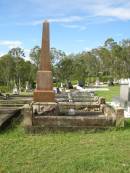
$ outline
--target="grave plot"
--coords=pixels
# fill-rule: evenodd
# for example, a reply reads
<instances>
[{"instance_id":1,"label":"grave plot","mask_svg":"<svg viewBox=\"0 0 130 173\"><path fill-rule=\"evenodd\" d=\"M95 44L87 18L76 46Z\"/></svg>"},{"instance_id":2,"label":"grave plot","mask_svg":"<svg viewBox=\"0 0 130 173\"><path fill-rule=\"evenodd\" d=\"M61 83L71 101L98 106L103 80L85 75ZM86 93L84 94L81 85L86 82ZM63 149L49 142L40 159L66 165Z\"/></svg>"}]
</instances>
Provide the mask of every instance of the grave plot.
<instances>
[{"instance_id":1,"label":"grave plot","mask_svg":"<svg viewBox=\"0 0 130 173\"><path fill-rule=\"evenodd\" d=\"M48 130L53 130L51 131L60 130L68 131L73 130L78 130L90 128L106 128L115 126L122 127L124 124L124 110L121 108L114 109L106 104L104 98L100 98L96 97L91 93L85 92L74 92L62 93L55 96L53 91L52 80L52 76L50 56L49 33L49 23L45 20L43 27L43 33L42 44L39 69L37 73L37 87L34 92L33 103L24 105L24 121L25 129L29 132L40 132Z\"/></svg>"}]
</instances>

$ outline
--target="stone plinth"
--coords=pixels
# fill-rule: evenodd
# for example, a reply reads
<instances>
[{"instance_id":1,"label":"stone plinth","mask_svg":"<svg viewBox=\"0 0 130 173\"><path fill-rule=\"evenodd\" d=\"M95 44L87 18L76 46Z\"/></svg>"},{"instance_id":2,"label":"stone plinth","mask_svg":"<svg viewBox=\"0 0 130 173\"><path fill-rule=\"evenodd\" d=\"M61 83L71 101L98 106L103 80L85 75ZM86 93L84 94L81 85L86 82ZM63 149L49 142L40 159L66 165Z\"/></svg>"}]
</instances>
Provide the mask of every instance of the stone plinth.
<instances>
[{"instance_id":1,"label":"stone plinth","mask_svg":"<svg viewBox=\"0 0 130 173\"><path fill-rule=\"evenodd\" d=\"M55 100L55 95L53 91L47 91L49 90L44 91L40 90L36 90L35 92L34 90L34 101L39 102L54 102Z\"/></svg>"}]
</instances>

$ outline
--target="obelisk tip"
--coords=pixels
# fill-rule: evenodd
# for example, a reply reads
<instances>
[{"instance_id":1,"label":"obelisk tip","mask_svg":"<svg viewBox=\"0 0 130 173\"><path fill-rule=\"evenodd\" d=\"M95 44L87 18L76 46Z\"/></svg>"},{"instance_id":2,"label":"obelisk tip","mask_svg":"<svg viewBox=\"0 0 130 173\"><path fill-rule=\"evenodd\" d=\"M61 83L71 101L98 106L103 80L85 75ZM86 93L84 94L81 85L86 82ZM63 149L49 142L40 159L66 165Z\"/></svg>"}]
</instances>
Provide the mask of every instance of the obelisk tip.
<instances>
[{"instance_id":1,"label":"obelisk tip","mask_svg":"<svg viewBox=\"0 0 130 173\"><path fill-rule=\"evenodd\" d=\"M45 23L49 23L47 19L43 22Z\"/></svg>"}]
</instances>

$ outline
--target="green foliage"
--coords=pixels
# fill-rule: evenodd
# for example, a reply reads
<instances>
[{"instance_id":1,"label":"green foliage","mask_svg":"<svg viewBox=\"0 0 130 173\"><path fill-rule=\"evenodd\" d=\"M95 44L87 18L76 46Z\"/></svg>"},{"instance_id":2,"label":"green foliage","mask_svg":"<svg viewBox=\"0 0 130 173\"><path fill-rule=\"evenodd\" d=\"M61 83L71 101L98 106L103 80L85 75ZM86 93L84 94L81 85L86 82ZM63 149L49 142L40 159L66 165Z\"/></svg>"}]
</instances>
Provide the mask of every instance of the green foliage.
<instances>
[{"instance_id":1,"label":"green foliage","mask_svg":"<svg viewBox=\"0 0 130 173\"><path fill-rule=\"evenodd\" d=\"M6 93L10 92L10 88L11 89L9 86L0 86L0 92L2 93Z\"/></svg>"},{"instance_id":2,"label":"green foliage","mask_svg":"<svg viewBox=\"0 0 130 173\"><path fill-rule=\"evenodd\" d=\"M3 86L1 91L4 92L5 92L12 89L14 86L16 84L18 88L25 88L26 82L27 81L30 83L28 84L32 84L36 77L36 67L29 61L25 61L22 57L24 53L23 52L20 48L16 48L9 51L9 54L5 55L0 58L0 84L4 86L6 87L4 88L10 88L8 89L3 89ZM21 58L20 56L21 54Z\"/></svg>"},{"instance_id":3,"label":"green foliage","mask_svg":"<svg viewBox=\"0 0 130 173\"><path fill-rule=\"evenodd\" d=\"M73 64L73 59L66 57L64 58L55 66L55 70L56 78L62 81L71 80L72 80L73 70L74 65Z\"/></svg>"},{"instance_id":4,"label":"green foliage","mask_svg":"<svg viewBox=\"0 0 130 173\"><path fill-rule=\"evenodd\" d=\"M55 48L51 48L50 52L51 58L52 65L53 63L55 65L56 64L65 57L66 57L65 51L64 53L62 50L59 50Z\"/></svg>"},{"instance_id":5,"label":"green foliage","mask_svg":"<svg viewBox=\"0 0 130 173\"><path fill-rule=\"evenodd\" d=\"M62 68L59 68L56 69L59 79L64 80L60 78L62 77L60 76L64 76L63 78L67 77L72 79L73 80L80 80L85 81L85 79L89 79L86 81L91 82L92 77L97 77L102 80L100 81L106 82L111 79L129 78L130 76L130 40L123 40L123 41L119 43L115 42L112 38L109 38L105 41L104 46L94 49L89 52L83 52L79 54L73 55L73 54L68 56L57 64L58 67L62 64ZM67 62L72 61L73 59L73 63L71 62L70 62L69 66Z\"/></svg>"},{"instance_id":6,"label":"green foliage","mask_svg":"<svg viewBox=\"0 0 130 173\"><path fill-rule=\"evenodd\" d=\"M54 66L56 64L67 55L64 54L66 53L61 50L59 50L55 48L51 48L50 53L51 62ZM32 62L36 65L37 69L40 62L40 56L41 48L39 46L35 46L32 50L31 48L30 57L32 61Z\"/></svg>"},{"instance_id":7,"label":"green foliage","mask_svg":"<svg viewBox=\"0 0 130 173\"><path fill-rule=\"evenodd\" d=\"M32 50L31 48L30 57L31 59L34 64L35 64L37 68L38 70L38 66L40 61L40 54L41 50L39 46L35 46Z\"/></svg>"},{"instance_id":8,"label":"green foliage","mask_svg":"<svg viewBox=\"0 0 130 173\"><path fill-rule=\"evenodd\" d=\"M51 48L50 55L51 55L53 76L55 77L58 82L66 82L66 80L77 81L81 81L89 83L94 83L98 77L99 81L106 82L112 79L130 78L130 39L123 40L119 43L115 42L113 38L108 38L102 47L95 48L88 52L82 52L78 54L73 54L67 55L62 51L55 48ZM10 50L8 54L0 58L0 84L11 87L15 82L18 88L22 87L25 88L26 81L29 81L30 86L36 79L36 73L38 68L40 55L40 51L41 51L39 46L35 46L31 51L30 55L32 63L23 59L24 55L24 50L20 48L14 48Z\"/></svg>"},{"instance_id":9,"label":"green foliage","mask_svg":"<svg viewBox=\"0 0 130 173\"><path fill-rule=\"evenodd\" d=\"M17 48L13 48L7 53L10 55L15 58L20 57L24 57L25 55L24 50L22 48L18 47Z\"/></svg>"},{"instance_id":10,"label":"green foliage","mask_svg":"<svg viewBox=\"0 0 130 173\"><path fill-rule=\"evenodd\" d=\"M112 80L114 79L110 76L100 76L99 79L101 82L109 82L107 81Z\"/></svg>"}]
</instances>

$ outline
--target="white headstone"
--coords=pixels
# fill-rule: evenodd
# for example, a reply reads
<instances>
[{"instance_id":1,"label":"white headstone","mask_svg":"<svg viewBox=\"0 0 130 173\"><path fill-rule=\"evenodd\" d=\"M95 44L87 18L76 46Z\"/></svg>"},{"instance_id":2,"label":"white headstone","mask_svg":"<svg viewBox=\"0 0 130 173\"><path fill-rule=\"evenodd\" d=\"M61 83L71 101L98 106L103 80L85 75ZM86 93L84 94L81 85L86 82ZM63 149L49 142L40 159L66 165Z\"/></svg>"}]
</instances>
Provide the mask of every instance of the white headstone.
<instances>
[{"instance_id":1,"label":"white headstone","mask_svg":"<svg viewBox=\"0 0 130 173\"><path fill-rule=\"evenodd\" d=\"M26 88L25 86L26 93L29 89L29 84L27 80L26 83Z\"/></svg>"},{"instance_id":2,"label":"white headstone","mask_svg":"<svg viewBox=\"0 0 130 173\"><path fill-rule=\"evenodd\" d=\"M19 93L18 89L17 88L16 83L13 89L13 94L14 94L18 95Z\"/></svg>"},{"instance_id":3,"label":"white headstone","mask_svg":"<svg viewBox=\"0 0 130 173\"><path fill-rule=\"evenodd\" d=\"M121 100L126 102L130 101L130 79L121 79L120 84L120 98Z\"/></svg>"}]
</instances>

